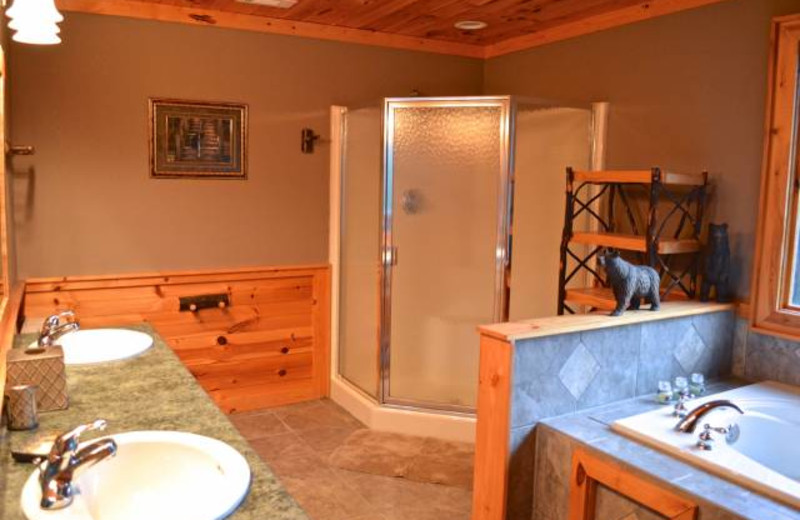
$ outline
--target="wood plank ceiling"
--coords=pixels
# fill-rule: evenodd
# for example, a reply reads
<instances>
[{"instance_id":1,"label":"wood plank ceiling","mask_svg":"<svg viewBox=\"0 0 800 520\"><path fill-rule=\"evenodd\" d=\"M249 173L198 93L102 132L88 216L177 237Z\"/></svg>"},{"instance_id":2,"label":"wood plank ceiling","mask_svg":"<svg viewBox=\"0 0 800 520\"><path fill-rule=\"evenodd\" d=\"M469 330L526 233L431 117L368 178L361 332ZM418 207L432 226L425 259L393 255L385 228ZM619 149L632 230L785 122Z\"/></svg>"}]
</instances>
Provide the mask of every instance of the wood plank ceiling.
<instances>
[{"instance_id":1,"label":"wood plank ceiling","mask_svg":"<svg viewBox=\"0 0 800 520\"><path fill-rule=\"evenodd\" d=\"M269 7L235 0L58 0L62 9L172 21L180 21L340 40L486 58L653 17L717 2L722 0L383 0L299 0L290 8ZM462 20L478 20L487 23L487 28L474 31L458 30L453 24Z\"/></svg>"}]
</instances>

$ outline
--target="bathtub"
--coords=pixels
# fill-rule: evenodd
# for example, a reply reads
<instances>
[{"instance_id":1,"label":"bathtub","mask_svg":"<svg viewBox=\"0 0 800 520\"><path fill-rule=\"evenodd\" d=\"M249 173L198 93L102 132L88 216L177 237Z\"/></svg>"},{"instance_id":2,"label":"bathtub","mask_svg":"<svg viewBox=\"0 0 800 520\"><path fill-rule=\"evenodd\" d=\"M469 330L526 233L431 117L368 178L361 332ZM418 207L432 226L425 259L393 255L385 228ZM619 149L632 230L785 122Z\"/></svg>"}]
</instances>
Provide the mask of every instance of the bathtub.
<instances>
[{"instance_id":1,"label":"bathtub","mask_svg":"<svg viewBox=\"0 0 800 520\"><path fill-rule=\"evenodd\" d=\"M717 408L699 420L697 429L692 435L674 430L679 419L672 415L673 407L669 406L619 420L612 424L613 430L691 463L719 476L796 508L800 508L800 388L772 382L763 382L693 400L686 404L689 410L707 401L718 399L728 399L743 409L744 416L729 408ZM697 448L698 436L706 422L715 427L736 423L740 428L739 439L729 444L723 434L714 434L714 447L710 452Z\"/></svg>"}]
</instances>

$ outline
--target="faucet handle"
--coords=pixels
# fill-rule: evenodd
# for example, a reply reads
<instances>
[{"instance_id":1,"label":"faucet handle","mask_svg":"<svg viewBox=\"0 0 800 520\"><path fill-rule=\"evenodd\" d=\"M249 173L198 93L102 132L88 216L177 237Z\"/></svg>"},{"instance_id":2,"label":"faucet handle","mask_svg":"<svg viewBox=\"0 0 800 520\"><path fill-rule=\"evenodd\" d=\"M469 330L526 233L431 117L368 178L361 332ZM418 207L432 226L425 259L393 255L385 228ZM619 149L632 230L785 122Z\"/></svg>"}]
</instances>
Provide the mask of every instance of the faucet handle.
<instances>
[{"instance_id":1,"label":"faucet handle","mask_svg":"<svg viewBox=\"0 0 800 520\"><path fill-rule=\"evenodd\" d=\"M61 312L56 315L59 321L63 320L68 323L77 322L77 316L74 310L68 309Z\"/></svg>"},{"instance_id":2,"label":"faucet handle","mask_svg":"<svg viewBox=\"0 0 800 520\"><path fill-rule=\"evenodd\" d=\"M60 323L60 319L58 315L52 315L47 317L42 324L38 340L37 342L39 347L44 347L51 346L53 342L51 335Z\"/></svg>"},{"instance_id":3,"label":"faucet handle","mask_svg":"<svg viewBox=\"0 0 800 520\"><path fill-rule=\"evenodd\" d=\"M103 419L97 419L95 421L75 427L75 428L56 437L56 438L47 459L51 462L55 462L67 454L73 455L77 450L78 445L80 441L80 436L87 431L104 430L108 423Z\"/></svg>"},{"instance_id":4,"label":"faucet handle","mask_svg":"<svg viewBox=\"0 0 800 520\"><path fill-rule=\"evenodd\" d=\"M685 403L689 401L691 398L688 392L681 391L679 395L678 401L674 407L673 414L674 416L682 419L687 415L688 409Z\"/></svg>"},{"instance_id":5,"label":"faucet handle","mask_svg":"<svg viewBox=\"0 0 800 520\"><path fill-rule=\"evenodd\" d=\"M714 432L725 436L726 444L734 444L740 437L740 429L737 423L732 423L725 427L716 426L706 423L704 426L704 430L699 436L701 440L713 440L711 433Z\"/></svg>"},{"instance_id":6,"label":"faucet handle","mask_svg":"<svg viewBox=\"0 0 800 520\"><path fill-rule=\"evenodd\" d=\"M60 318L58 314L56 314L48 317L43 321L41 329L41 333L44 334L48 333L59 324Z\"/></svg>"},{"instance_id":7,"label":"faucet handle","mask_svg":"<svg viewBox=\"0 0 800 520\"><path fill-rule=\"evenodd\" d=\"M61 324L62 320L67 323L78 322L75 311L70 309L65 310L49 316L43 321L42 330L43 333L47 332Z\"/></svg>"}]
</instances>

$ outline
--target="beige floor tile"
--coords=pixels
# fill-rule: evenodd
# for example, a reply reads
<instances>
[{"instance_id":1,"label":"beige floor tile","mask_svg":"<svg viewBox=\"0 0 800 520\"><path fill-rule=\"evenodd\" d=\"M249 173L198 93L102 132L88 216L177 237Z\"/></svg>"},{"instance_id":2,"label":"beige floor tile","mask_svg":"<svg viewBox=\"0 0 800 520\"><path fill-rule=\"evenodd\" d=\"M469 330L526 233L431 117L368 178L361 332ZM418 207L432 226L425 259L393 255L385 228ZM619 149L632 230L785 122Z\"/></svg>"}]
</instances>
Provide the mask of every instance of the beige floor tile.
<instances>
[{"instance_id":1,"label":"beige floor tile","mask_svg":"<svg viewBox=\"0 0 800 520\"><path fill-rule=\"evenodd\" d=\"M320 408L325 406L322 400L312 400L276 407L268 409L277 416L282 417L289 413L295 413L300 411Z\"/></svg>"},{"instance_id":2,"label":"beige floor tile","mask_svg":"<svg viewBox=\"0 0 800 520\"><path fill-rule=\"evenodd\" d=\"M346 412L331 406L323 405L320 401L316 406L309 406L293 409L286 408L275 413L292 431L300 431L321 428L360 428L364 426L352 416Z\"/></svg>"},{"instance_id":3,"label":"beige floor tile","mask_svg":"<svg viewBox=\"0 0 800 520\"><path fill-rule=\"evenodd\" d=\"M324 471L329 471L323 457L315 452L298 438L298 442L290 444L283 449L277 456L267 460L268 465L281 477L288 477L312 479Z\"/></svg>"},{"instance_id":4,"label":"beige floor tile","mask_svg":"<svg viewBox=\"0 0 800 520\"><path fill-rule=\"evenodd\" d=\"M421 452L413 460L406 477L411 480L454 486L472 490L474 459L474 445L468 443L450 442L429 438L425 440Z\"/></svg>"},{"instance_id":5,"label":"beige floor tile","mask_svg":"<svg viewBox=\"0 0 800 520\"><path fill-rule=\"evenodd\" d=\"M336 468L329 463L331 454L338 452L354 434L357 448L348 454L357 464L378 469L392 468L392 458L403 461L403 474L412 471L436 480L438 466L449 463L450 473L441 478L456 482L467 472L466 467L471 458L468 446L441 444L434 440L369 431L351 415L328 399L235 415L230 418L256 451L272 469L289 492L313 520L468 520L471 503L471 492L462 488L413 481ZM414 463L416 456L424 457L424 463Z\"/></svg>"},{"instance_id":6,"label":"beige floor tile","mask_svg":"<svg viewBox=\"0 0 800 520\"><path fill-rule=\"evenodd\" d=\"M285 451L293 447L307 445L293 432L290 432L254 440L248 441L254 450L264 460L268 463L275 460Z\"/></svg>"},{"instance_id":7,"label":"beige floor tile","mask_svg":"<svg viewBox=\"0 0 800 520\"><path fill-rule=\"evenodd\" d=\"M471 513L467 511L454 511L434 506L400 507L392 508L381 512L383 520L470 520Z\"/></svg>"},{"instance_id":8,"label":"beige floor tile","mask_svg":"<svg viewBox=\"0 0 800 520\"><path fill-rule=\"evenodd\" d=\"M371 514L377 516L373 506L368 502L355 490L346 484L329 468L319 467L313 473L300 478L291 476L279 477L287 489L310 516L312 520L342 520Z\"/></svg>"},{"instance_id":9,"label":"beige floor tile","mask_svg":"<svg viewBox=\"0 0 800 520\"><path fill-rule=\"evenodd\" d=\"M422 503L426 506L454 512L469 512L471 508L471 492L460 488L416 482L401 478L393 478L343 470L338 470L338 474L351 486L355 489L370 503L383 514L386 514L384 508L388 506L400 509L418 508Z\"/></svg>"},{"instance_id":10,"label":"beige floor tile","mask_svg":"<svg viewBox=\"0 0 800 520\"><path fill-rule=\"evenodd\" d=\"M314 450L323 455L327 456L343 444L346 439L358 429L351 427L325 427L323 428L314 428L298 431L297 435L301 438Z\"/></svg>"},{"instance_id":11,"label":"beige floor tile","mask_svg":"<svg viewBox=\"0 0 800 520\"><path fill-rule=\"evenodd\" d=\"M279 434L286 433L290 431L282 421L271 412L261 412L259 413L247 413L231 415L230 420L243 436L249 441Z\"/></svg>"},{"instance_id":12,"label":"beige floor tile","mask_svg":"<svg viewBox=\"0 0 800 520\"><path fill-rule=\"evenodd\" d=\"M328 458L330 464L343 469L391 477L401 477L406 475L414 459L422 450L425 438L362 429L355 432L338 448Z\"/></svg>"}]
</instances>

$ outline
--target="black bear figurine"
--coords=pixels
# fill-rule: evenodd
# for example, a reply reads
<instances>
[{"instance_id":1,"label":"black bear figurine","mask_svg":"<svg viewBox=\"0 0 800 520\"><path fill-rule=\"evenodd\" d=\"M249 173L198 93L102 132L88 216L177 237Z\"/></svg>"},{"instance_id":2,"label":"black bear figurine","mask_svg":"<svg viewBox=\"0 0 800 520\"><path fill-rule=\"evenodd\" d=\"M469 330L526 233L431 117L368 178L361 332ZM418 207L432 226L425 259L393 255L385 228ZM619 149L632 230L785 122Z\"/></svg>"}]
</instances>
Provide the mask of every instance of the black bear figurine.
<instances>
[{"instance_id":1,"label":"black bear figurine","mask_svg":"<svg viewBox=\"0 0 800 520\"><path fill-rule=\"evenodd\" d=\"M620 316L629 306L635 310L639 309L642 297L651 304L650 310L655 311L660 308L660 277L655 269L648 266L637 266L630 263L621 258L618 251L606 250L599 258L599 262L606 270L608 282L614 294L617 306L610 316Z\"/></svg>"},{"instance_id":2,"label":"black bear figurine","mask_svg":"<svg viewBox=\"0 0 800 520\"><path fill-rule=\"evenodd\" d=\"M730 285L730 251L727 224L716 224L710 223L703 267L703 278L700 293L700 301L705 302L709 300L712 286L715 290L715 294L717 302L731 302Z\"/></svg>"}]
</instances>

